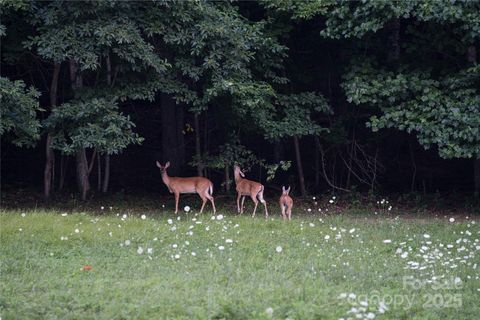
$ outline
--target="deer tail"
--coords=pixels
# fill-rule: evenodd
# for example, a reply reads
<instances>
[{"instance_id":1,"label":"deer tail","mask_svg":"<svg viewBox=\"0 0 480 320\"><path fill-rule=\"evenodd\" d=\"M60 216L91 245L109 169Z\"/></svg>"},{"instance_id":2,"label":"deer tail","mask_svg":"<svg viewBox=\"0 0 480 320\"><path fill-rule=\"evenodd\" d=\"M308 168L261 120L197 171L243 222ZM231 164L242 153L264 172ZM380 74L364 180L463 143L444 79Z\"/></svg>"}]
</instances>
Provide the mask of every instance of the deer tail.
<instances>
[{"instance_id":1,"label":"deer tail","mask_svg":"<svg viewBox=\"0 0 480 320\"><path fill-rule=\"evenodd\" d=\"M212 195L213 195L213 183L210 183L209 190L209 194Z\"/></svg>"}]
</instances>

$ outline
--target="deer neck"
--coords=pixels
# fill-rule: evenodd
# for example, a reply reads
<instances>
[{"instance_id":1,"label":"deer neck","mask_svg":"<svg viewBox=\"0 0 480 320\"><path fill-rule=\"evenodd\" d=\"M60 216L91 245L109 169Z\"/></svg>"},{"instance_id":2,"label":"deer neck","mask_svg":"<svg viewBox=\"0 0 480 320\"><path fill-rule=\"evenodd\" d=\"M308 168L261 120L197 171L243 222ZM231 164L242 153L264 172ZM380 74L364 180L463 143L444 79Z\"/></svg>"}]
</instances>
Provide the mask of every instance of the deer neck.
<instances>
[{"instance_id":1,"label":"deer neck","mask_svg":"<svg viewBox=\"0 0 480 320\"><path fill-rule=\"evenodd\" d=\"M162 181L163 181L165 185L169 186L170 182L170 178L167 173L168 172L162 172Z\"/></svg>"},{"instance_id":2,"label":"deer neck","mask_svg":"<svg viewBox=\"0 0 480 320\"><path fill-rule=\"evenodd\" d=\"M242 180L242 178L238 172L235 172L234 177L236 185L237 184Z\"/></svg>"}]
</instances>

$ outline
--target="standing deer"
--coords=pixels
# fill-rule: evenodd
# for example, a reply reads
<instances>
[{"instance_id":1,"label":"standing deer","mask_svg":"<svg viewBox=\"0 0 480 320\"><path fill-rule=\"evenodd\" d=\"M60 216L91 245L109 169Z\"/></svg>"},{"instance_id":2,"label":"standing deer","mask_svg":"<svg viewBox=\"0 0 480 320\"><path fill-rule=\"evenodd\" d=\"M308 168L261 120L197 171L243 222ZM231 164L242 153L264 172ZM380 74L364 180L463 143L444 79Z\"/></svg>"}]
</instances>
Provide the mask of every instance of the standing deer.
<instances>
[{"instance_id":1,"label":"standing deer","mask_svg":"<svg viewBox=\"0 0 480 320\"><path fill-rule=\"evenodd\" d=\"M244 201L246 196L250 196L255 205L252 217L255 217L258 201L262 202L265 208L265 215L268 219L268 213L267 206L266 202L263 197L264 186L257 182L246 179L244 179L245 175L238 166L234 166L234 172L237 194L237 208L239 213L242 215L244 207ZM240 208L240 197L242 197L242 203Z\"/></svg>"},{"instance_id":2,"label":"standing deer","mask_svg":"<svg viewBox=\"0 0 480 320\"><path fill-rule=\"evenodd\" d=\"M167 173L167 169L170 165L170 162L167 162L163 167L157 160L156 162L157 167L160 168L161 173L163 182L169 189L170 193L174 193L175 197L175 213L178 213L178 206L180 194L193 193L197 193L203 201L200 211L201 214L207 201L208 198L212 204L214 214L216 211L213 195L213 184L209 179L202 177L169 177Z\"/></svg>"},{"instance_id":3,"label":"standing deer","mask_svg":"<svg viewBox=\"0 0 480 320\"><path fill-rule=\"evenodd\" d=\"M290 186L287 190L283 185L282 188L282 194L279 200L283 220L287 220L286 219L288 215L288 220L291 220L291 212L293 205L293 199L289 196L290 188Z\"/></svg>"}]
</instances>

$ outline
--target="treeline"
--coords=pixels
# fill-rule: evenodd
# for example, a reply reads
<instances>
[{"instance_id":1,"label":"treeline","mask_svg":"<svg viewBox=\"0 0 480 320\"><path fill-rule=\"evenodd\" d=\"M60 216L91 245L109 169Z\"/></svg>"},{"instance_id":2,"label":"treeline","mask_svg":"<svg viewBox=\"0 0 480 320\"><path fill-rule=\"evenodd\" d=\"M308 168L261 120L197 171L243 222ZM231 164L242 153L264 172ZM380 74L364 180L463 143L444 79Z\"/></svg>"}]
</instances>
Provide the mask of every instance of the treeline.
<instances>
[{"instance_id":1,"label":"treeline","mask_svg":"<svg viewBox=\"0 0 480 320\"><path fill-rule=\"evenodd\" d=\"M434 191L441 188L452 190L459 187L441 175L460 176L461 184L470 185L477 196L480 191L480 70L477 53L480 36L480 1L458 2L421 1L407 2L298 1L292 0L251 2L169 1L6 1L1 3L1 113L0 132L2 139L2 166L16 167L11 145L36 148L25 157L39 158L35 153L41 152L44 197L50 198L53 190L61 190L76 181L82 199L86 199L90 190L109 192L113 172L123 171L138 178L138 184L152 181L155 159L171 162L170 175L185 175L193 167L198 175L213 177L228 193L232 184L232 168L235 163L246 169L254 167L260 180L278 179L279 184L292 184L297 194L303 195L326 188L345 191L360 190ZM18 178L6 175L1 183L16 183ZM132 166L149 166L139 174ZM454 163L440 159L465 159Z\"/></svg>"}]
</instances>

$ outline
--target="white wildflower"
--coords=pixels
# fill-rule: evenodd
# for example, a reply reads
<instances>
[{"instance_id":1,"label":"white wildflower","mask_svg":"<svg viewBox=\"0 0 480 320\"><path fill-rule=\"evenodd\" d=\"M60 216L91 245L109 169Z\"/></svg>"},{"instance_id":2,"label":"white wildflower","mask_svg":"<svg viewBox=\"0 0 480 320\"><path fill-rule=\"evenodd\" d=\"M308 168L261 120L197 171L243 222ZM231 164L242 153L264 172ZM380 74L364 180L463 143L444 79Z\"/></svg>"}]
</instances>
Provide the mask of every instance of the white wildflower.
<instances>
[{"instance_id":1,"label":"white wildflower","mask_svg":"<svg viewBox=\"0 0 480 320\"><path fill-rule=\"evenodd\" d=\"M267 315L271 317L273 314L273 309L272 307L268 307L265 311L267 314Z\"/></svg>"}]
</instances>

